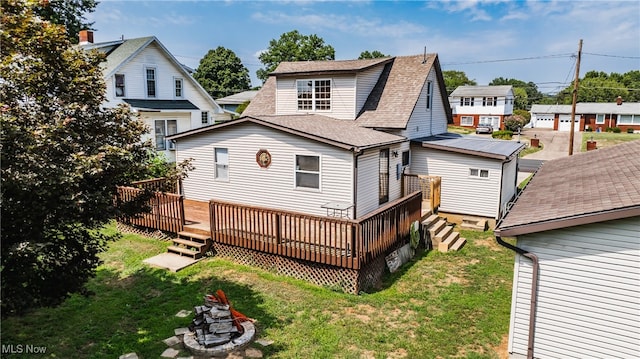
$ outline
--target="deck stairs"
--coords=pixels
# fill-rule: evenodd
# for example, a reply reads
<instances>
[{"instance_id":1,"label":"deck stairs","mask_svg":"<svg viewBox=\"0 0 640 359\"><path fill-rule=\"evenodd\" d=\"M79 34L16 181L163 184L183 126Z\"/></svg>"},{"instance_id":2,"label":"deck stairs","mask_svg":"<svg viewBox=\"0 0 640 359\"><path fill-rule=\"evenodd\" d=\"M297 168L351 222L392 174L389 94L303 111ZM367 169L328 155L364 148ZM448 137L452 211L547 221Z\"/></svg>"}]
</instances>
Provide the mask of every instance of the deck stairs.
<instances>
[{"instance_id":1,"label":"deck stairs","mask_svg":"<svg viewBox=\"0 0 640 359\"><path fill-rule=\"evenodd\" d=\"M458 231L454 230L454 226L448 224L446 219L441 217L437 214L434 214L430 211L423 211L421 221L423 230L426 232L425 240L431 241L430 242L432 249L436 249L440 252L458 251L465 245L466 239L461 237Z\"/></svg>"},{"instance_id":2,"label":"deck stairs","mask_svg":"<svg viewBox=\"0 0 640 359\"><path fill-rule=\"evenodd\" d=\"M212 241L209 235L186 230L178 233L176 238L172 239L172 244L167 248L167 252L170 253L182 256L186 256L195 259L199 259L205 256L206 252L211 248Z\"/></svg>"}]
</instances>

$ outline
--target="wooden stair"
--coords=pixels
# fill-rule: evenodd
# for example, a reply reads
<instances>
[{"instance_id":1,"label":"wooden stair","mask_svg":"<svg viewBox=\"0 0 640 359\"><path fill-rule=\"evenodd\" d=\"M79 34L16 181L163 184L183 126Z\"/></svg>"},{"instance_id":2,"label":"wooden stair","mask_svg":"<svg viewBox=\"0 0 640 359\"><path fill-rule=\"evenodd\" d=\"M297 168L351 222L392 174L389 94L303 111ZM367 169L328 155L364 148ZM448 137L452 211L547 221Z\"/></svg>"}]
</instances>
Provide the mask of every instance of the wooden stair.
<instances>
[{"instance_id":1,"label":"wooden stair","mask_svg":"<svg viewBox=\"0 0 640 359\"><path fill-rule=\"evenodd\" d=\"M178 236L172 240L173 244L167 248L168 253L172 253L177 255L190 257L194 259L198 259L202 258L210 247L212 243L210 236L198 233L186 231L178 232Z\"/></svg>"},{"instance_id":2,"label":"wooden stair","mask_svg":"<svg viewBox=\"0 0 640 359\"><path fill-rule=\"evenodd\" d=\"M436 249L441 252L457 251L461 249L466 242L465 238L460 237L459 232L455 231L453 226L447 224L446 218L442 218L435 214L430 214L426 216L423 215L422 224L423 229L426 230L428 240L430 240L431 248Z\"/></svg>"}]
</instances>

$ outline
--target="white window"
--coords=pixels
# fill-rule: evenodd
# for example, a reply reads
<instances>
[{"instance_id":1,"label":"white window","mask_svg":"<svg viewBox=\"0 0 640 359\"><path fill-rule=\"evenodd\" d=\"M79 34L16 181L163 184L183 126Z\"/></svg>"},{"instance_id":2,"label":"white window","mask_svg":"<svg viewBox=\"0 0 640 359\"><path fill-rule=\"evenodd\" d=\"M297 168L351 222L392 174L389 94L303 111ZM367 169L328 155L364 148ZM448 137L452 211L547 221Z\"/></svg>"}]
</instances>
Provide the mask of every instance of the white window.
<instances>
[{"instance_id":1,"label":"white window","mask_svg":"<svg viewBox=\"0 0 640 359\"><path fill-rule=\"evenodd\" d=\"M177 120L155 120L155 129L156 149L161 150L174 149L174 144L170 141L166 140L166 136L172 135L177 133Z\"/></svg>"},{"instance_id":2,"label":"white window","mask_svg":"<svg viewBox=\"0 0 640 359\"><path fill-rule=\"evenodd\" d=\"M461 126L473 126L474 121L473 116L461 116L460 120Z\"/></svg>"},{"instance_id":3,"label":"white window","mask_svg":"<svg viewBox=\"0 0 640 359\"><path fill-rule=\"evenodd\" d=\"M209 112L207 111L202 111L201 114L201 122L204 126L204 124L209 124Z\"/></svg>"},{"instance_id":4,"label":"white window","mask_svg":"<svg viewBox=\"0 0 640 359\"><path fill-rule=\"evenodd\" d=\"M125 89L125 75L123 74L115 74L114 78L115 82L115 96L118 97L124 97L126 96Z\"/></svg>"},{"instance_id":5,"label":"white window","mask_svg":"<svg viewBox=\"0 0 640 359\"><path fill-rule=\"evenodd\" d=\"M460 98L460 106L474 106L474 98L472 97L464 97Z\"/></svg>"},{"instance_id":6,"label":"white window","mask_svg":"<svg viewBox=\"0 0 640 359\"><path fill-rule=\"evenodd\" d=\"M228 167L229 165L228 148L214 148L214 179L222 181L228 181L229 177L229 171Z\"/></svg>"},{"instance_id":7,"label":"white window","mask_svg":"<svg viewBox=\"0 0 640 359\"><path fill-rule=\"evenodd\" d=\"M603 114L597 114L595 123L598 124L604 124L605 122L605 115Z\"/></svg>"},{"instance_id":8,"label":"white window","mask_svg":"<svg viewBox=\"0 0 640 359\"><path fill-rule=\"evenodd\" d=\"M640 125L640 115L618 115L618 119L617 124L622 125Z\"/></svg>"},{"instance_id":9,"label":"white window","mask_svg":"<svg viewBox=\"0 0 640 359\"><path fill-rule=\"evenodd\" d=\"M174 97L177 98L183 98L184 94L183 93L183 79L181 78L174 78Z\"/></svg>"},{"instance_id":10,"label":"white window","mask_svg":"<svg viewBox=\"0 0 640 359\"><path fill-rule=\"evenodd\" d=\"M489 176L489 171L485 169L470 168L469 171L469 176L471 177L488 178Z\"/></svg>"},{"instance_id":11,"label":"white window","mask_svg":"<svg viewBox=\"0 0 640 359\"><path fill-rule=\"evenodd\" d=\"M483 106L497 106L497 97L483 97Z\"/></svg>"},{"instance_id":12,"label":"white window","mask_svg":"<svg viewBox=\"0 0 640 359\"><path fill-rule=\"evenodd\" d=\"M427 85L426 104L426 109L431 109L432 103L432 82L428 80Z\"/></svg>"},{"instance_id":13,"label":"white window","mask_svg":"<svg viewBox=\"0 0 640 359\"><path fill-rule=\"evenodd\" d=\"M327 111L331 110L331 80L327 79L322 80L296 80L297 94L297 109L303 111Z\"/></svg>"},{"instance_id":14,"label":"white window","mask_svg":"<svg viewBox=\"0 0 640 359\"><path fill-rule=\"evenodd\" d=\"M311 155L295 155L295 187L298 188L320 189L320 157Z\"/></svg>"},{"instance_id":15,"label":"white window","mask_svg":"<svg viewBox=\"0 0 640 359\"><path fill-rule=\"evenodd\" d=\"M146 81L145 85L146 89L147 97L151 98L155 98L156 96L156 68L146 67L145 70L145 77Z\"/></svg>"}]
</instances>

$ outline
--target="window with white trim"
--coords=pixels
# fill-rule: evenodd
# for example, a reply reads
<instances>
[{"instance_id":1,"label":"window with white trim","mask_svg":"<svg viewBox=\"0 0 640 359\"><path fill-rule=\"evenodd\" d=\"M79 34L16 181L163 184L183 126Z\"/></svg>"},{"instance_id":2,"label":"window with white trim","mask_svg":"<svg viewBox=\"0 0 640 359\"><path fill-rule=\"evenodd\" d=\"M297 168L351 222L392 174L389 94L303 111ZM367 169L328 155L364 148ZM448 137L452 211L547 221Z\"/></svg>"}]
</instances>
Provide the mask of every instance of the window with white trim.
<instances>
[{"instance_id":1,"label":"window with white trim","mask_svg":"<svg viewBox=\"0 0 640 359\"><path fill-rule=\"evenodd\" d=\"M474 98L472 97L464 97L460 98L460 106L474 106Z\"/></svg>"},{"instance_id":2,"label":"window with white trim","mask_svg":"<svg viewBox=\"0 0 640 359\"><path fill-rule=\"evenodd\" d=\"M497 106L497 97L483 97L483 106Z\"/></svg>"},{"instance_id":3,"label":"window with white trim","mask_svg":"<svg viewBox=\"0 0 640 359\"><path fill-rule=\"evenodd\" d=\"M201 122L203 125L208 124L209 124L209 112L207 111L202 111L201 114Z\"/></svg>"},{"instance_id":4,"label":"window with white trim","mask_svg":"<svg viewBox=\"0 0 640 359\"><path fill-rule=\"evenodd\" d=\"M640 115L635 115L632 114L628 115L618 115L618 119L617 124L620 125L640 125Z\"/></svg>"},{"instance_id":5,"label":"window with white trim","mask_svg":"<svg viewBox=\"0 0 640 359\"><path fill-rule=\"evenodd\" d=\"M214 179L221 181L229 181L229 165L228 148L214 148Z\"/></svg>"},{"instance_id":6,"label":"window with white trim","mask_svg":"<svg viewBox=\"0 0 640 359\"><path fill-rule=\"evenodd\" d=\"M603 114L596 114L595 124L604 124L605 122L605 115Z\"/></svg>"},{"instance_id":7,"label":"window with white trim","mask_svg":"<svg viewBox=\"0 0 640 359\"><path fill-rule=\"evenodd\" d=\"M156 150L171 150L175 148L173 142L166 140L167 136L177 133L177 120L155 120L155 130Z\"/></svg>"},{"instance_id":8,"label":"window with white trim","mask_svg":"<svg viewBox=\"0 0 640 359\"><path fill-rule=\"evenodd\" d=\"M432 105L432 92L433 88L432 83L433 82L429 81L427 83L426 106L427 111L428 110L431 109Z\"/></svg>"},{"instance_id":9,"label":"window with white trim","mask_svg":"<svg viewBox=\"0 0 640 359\"><path fill-rule=\"evenodd\" d=\"M126 96L125 89L125 75L123 74L115 74L114 76L115 88L115 96L118 97L124 97Z\"/></svg>"},{"instance_id":10,"label":"window with white trim","mask_svg":"<svg viewBox=\"0 0 640 359\"><path fill-rule=\"evenodd\" d=\"M473 126L474 122L474 120L473 116L461 116L460 118L460 122L461 126Z\"/></svg>"},{"instance_id":11,"label":"window with white trim","mask_svg":"<svg viewBox=\"0 0 640 359\"><path fill-rule=\"evenodd\" d=\"M297 96L297 109L301 111L327 111L331 110L331 79L324 79L320 80L296 80Z\"/></svg>"},{"instance_id":12,"label":"window with white trim","mask_svg":"<svg viewBox=\"0 0 640 359\"><path fill-rule=\"evenodd\" d=\"M489 171L485 169L471 168L469 170L469 175L470 177L487 178L489 177Z\"/></svg>"},{"instance_id":13,"label":"window with white trim","mask_svg":"<svg viewBox=\"0 0 640 359\"><path fill-rule=\"evenodd\" d=\"M183 98L184 96L183 90L184 92L183 85L183 79L181 78L174 78L174 97L177 98Z\"/></svg>"},{"instance_id":14,"label":"window with white trim","mask_svg":"<svg viewBox=\"0 0 640 359\"><path fill-rule=\"evenodd\" d=\"M320 157L312 155L295 155L295 187L297 188L320 189Z\"/></svg>"},{"instance_id":15,"label":"window with white trim","mask_svg":"<svg viewBox=\"0 0 640 359\"><path fill-rule=\"evenodd\" d=\"M151 98L155 98L156 96L156 69L151 67L145 67L145 80L146 80L145 84L147 97Z\"/></svg>"}]
</instances>

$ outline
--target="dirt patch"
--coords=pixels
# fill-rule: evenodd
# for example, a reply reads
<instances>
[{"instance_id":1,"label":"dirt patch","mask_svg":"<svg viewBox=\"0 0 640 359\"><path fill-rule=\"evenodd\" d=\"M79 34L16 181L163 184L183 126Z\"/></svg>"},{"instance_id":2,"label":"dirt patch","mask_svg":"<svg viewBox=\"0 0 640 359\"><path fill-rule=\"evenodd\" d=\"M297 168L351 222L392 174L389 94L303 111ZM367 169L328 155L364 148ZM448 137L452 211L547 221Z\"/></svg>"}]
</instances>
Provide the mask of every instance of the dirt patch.
<instances>
[{"instance_id":1,"label":"dirt patch","mask_svg":"<svg viewBox=\"0 0 640 359\"><path fill-rule=\"evenodd\" d=\"M496 347L493 347L493 349L497 354L500 359L509 359L508 346L508 334L505 334L502 339L500 344Z\"/></svg>"},{"instance_id":2,"label":"dirt patch","mask_svg":"<svg viewBox=\"0 0 640 359\"><path fill-rule=\"evenodd\" d=\"M401 348L399 348L392 352L388 353L387 354L387 358L389 359L406 358L408 355L407 351L405 349Z\"/></svg>"}]
</instances>

